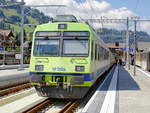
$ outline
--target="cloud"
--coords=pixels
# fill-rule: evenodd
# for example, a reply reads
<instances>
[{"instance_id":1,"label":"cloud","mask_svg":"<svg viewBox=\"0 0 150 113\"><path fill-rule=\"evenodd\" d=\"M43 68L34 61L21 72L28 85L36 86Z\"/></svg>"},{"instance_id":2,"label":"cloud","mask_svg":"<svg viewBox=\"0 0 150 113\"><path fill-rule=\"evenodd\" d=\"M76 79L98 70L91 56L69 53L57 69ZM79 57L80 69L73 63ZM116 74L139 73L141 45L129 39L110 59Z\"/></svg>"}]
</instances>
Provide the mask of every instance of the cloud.
<instances>
[{"instance_id":1,"label":"cloud","mask_svg":"<svg viewBox=\"0 0 150 113\"><path fill-rule=\"evenodd\" d=\"M139 27L141 31L145 31L150 34L150 22L146 21L148 22L144 21L146 22L139 22Z\"/></svg>"},{"instance_id":2,"label":"cloud","mask_svg":"<svg viewBox=\"0 0 150 113\"><path fill-rule=\"evenodd\" d=\"M100 18L104 17L111 18L125 18L135 16L136 14L132 11L125 7L115 8L108 2L104 1L92 0L87 0L84 2L77 2L74 0L25 0L26 4L29 5L37 5L41 4L58 5L65 5L68 7L58 8L54 7L44 8L37 8L41 11L48 15L53 17L57 14L71 14L75 15L78 19L91 18ZM115 28L122 28L124 26L125 28L124 24L108 23L110 24L104 24L104 27ZM100 24L92 24L96 27L100 27L102 25Z\"/></svg>"},{"instance_id":3,"label":"cloud","mask_svg":"<svg viewBox=\"0 0 150 113\"><path fill-rule=\"evenodd\" d=\"M74 0L25 0L26 4L29 5L37 5L41 4L58 5L65 5L68 7L62 8L38 8L42 11L47 13L52 16L54 16L56 13L54 13L57 9L57 13L68 13L72 13L76 15L77 16L81 16L83 18L87 18L93 16L93 18L104 16L115 18L119 18L117 17L124 18L126 16L130 16L134 15L134 13L126 8L127 7L117 8L119 9L114 9L111 4L105 1L91 0L86 0L86 1L81 3L77 2ZM47 9L48 11L45 10Z\"/></svg>"}]
</instances>

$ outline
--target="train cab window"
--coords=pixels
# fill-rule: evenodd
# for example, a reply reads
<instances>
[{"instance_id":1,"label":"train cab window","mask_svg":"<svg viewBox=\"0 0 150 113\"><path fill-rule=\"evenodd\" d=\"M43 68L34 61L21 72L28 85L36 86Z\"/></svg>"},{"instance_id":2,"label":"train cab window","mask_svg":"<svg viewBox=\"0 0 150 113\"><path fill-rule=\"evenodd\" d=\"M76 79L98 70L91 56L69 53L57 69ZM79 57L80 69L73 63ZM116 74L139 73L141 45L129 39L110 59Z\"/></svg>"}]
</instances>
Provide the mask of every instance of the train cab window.
<instances>
[{"instance_id":1,"label":"train cab window","mask_svg":"<svg viewBox=\"0 0 150 113\"><path fill-rule=\"evenodd\" d=\"M64 39L63 42L63 54L62 52L63 56L88 56L88 39Z\"/></svg>"},{"instance_id":2,"label":"train cab window","mask_svg":"<svg viewBox=\"0 0 150 113\"><path fill-rule=\"evenodd\" d=\"M36 39L35 42L34 50L33 54L36 56L58 56L59 52L59 40L57 39L45 39L47 40L43 39Z\"/></svg>"}]
</instances>

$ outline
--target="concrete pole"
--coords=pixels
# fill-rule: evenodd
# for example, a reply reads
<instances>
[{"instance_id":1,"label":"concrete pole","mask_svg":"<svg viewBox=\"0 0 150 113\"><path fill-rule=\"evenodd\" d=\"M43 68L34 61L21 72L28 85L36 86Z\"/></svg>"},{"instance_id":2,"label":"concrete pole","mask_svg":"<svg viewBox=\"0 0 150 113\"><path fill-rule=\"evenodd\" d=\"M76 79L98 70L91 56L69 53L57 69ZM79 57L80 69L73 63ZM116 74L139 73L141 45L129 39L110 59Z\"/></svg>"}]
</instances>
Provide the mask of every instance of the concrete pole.
<instances>
[{"instance_id":1,"label":"concrete pole","mask_svg":"<svg viewBox=\"0 0 150 113\"><path fill-rule=\"evenodd\" d=\"M136 27L137 21L135 19L134 24L134 76L136 76Z\"/></svg>"},{"instance_id":2,"label":"concrete pole","mask_svg":"<svg viewBox=\"0 0 150 113\"><path fill-rule=\"evenodd\" d=\"M3 67L5 65L6 59L6 44L5 46L6 38L6 33L4 31L3 36L4 34L3 45L4 43L3 48Z\"/></svg>"},{"instance_id":3,"label":"concrete pole","mask_svg":"<svg viewBox=\"0 0 150 113\"><path fill-rule=\"evenodd\" d=\"M126 37L126 65L128 70L130 70L130 65L129 52L129 18L127 16L127 21L126 26L127 24Z\"/></svg>"},{"instance_id":4,"label":"concrete pole","mask_svg":"<svg viewBox=\"0 0 150 113\"><path fill-rule=\"evenodd\" d=\"M23 54L24 56L23 52L24 54L24 49L23 45L24 41L24 0L21 0L21 29L20 33L21 31L20 44L21 54L20 65L20 69L23 69Z\"/></svg>"},{"instance_id":5,"label":"concrete pole","mask_svg":"<svg viewBox=\"0 0 150 113\"><path fill-rule=\"evenodd\" d=\"M102 19L103 19L101 15L101 32L103 32L103 23Z\"/></svg>"}]
</instances>

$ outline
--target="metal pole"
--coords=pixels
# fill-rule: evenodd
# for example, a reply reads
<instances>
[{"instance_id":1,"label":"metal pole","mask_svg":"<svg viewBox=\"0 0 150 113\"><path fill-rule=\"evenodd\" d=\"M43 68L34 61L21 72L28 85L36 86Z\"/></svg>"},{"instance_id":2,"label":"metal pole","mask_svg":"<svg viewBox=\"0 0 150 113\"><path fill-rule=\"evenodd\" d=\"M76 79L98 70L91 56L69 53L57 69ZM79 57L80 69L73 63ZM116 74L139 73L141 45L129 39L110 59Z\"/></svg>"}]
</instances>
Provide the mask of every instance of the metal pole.
<instances>
[{"instance_id":1,"label":"metal pole","mask_svg":"<svg viewBox=\"0 0 150 113\"><path fill-rule=\"evenodd\" d=\"M126 65L129 71L130 69L130 65L129 52L129 18L127 16L127 23L125 24L127 24L126 37Z\"/></svg>"},{"instance_id":2,"label":"metal pole","mask_svg":"<svg viewBox=\"0 0 150 113\"><path fill-rule=\"evenodd\" d=\"M24 49L23 45L24 41L24 0L21 0L21 6L20 4L21 8L21 30L20 33L21 31L20 43L21 53L20 66L21 71L23 68L23 55Z\"/></svg>"},{"instance_id":3,"label":"metal pole","mask_svg":"<svg viewBox=\"0 0 150 113\"><path fill-rule=\"evenodd\" d=\"M137 21L135 19L134 24L134 28L135 26L134 31L134 76L136 76L136 27Z\"/></svg>"},{"instance_id":4,"label":"metal pole","mask_svg":"<svg viewBox=\"0 0 150 113\"><path fill-rule=\"evenodd\" d=\"M66 7L66 5L25 5L28 7Z\"/></svg>"},{"instance_id":5,"label":"metal pole","mask_svg":"<svg viewBox=\"0 0 150 113\"><path fill-rule=\"evenodd\" d=\"M6 39L6 35L4 31L3 36L4 34L3 45L4 43L3 48L3 67L5 65L6 57L6 44L5 46Z\"/></svg>"},{"instance_id":6,"label":"metal pole","mask_svg":"<svg viewBox=\"0 0 150 113\"><path fill-rule=\"evenodd\" d=\"M103 22L101 22L101 32L103 32ZM102 21L102 16L101 19Z\"/></svg>"}]
</instances>

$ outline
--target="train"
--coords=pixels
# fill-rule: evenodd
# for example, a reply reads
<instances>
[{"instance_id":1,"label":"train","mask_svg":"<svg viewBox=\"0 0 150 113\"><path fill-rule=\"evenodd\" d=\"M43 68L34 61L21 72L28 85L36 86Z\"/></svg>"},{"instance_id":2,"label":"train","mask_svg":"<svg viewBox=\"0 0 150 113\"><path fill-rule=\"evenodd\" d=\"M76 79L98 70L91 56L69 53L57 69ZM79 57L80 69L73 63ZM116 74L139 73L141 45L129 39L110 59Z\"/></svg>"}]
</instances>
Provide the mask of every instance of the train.
<instances>
[{"instance_id":1,"label":"train","mask_svg":"<svg viewBox=\"0 0 150 113\"><path fill-rule=\"evenodd\" d=\"M35 88L38 94L38 95L51 98L72 99L79 99L83 98L99 77L106 71L115 63L115 59L113 54L105 44L96 33L94 29L88 24L84 22L79 22L74 15L57 15L55 19L51 22L37 26L33 34L32 48L30 64L29 68L31 77L31 83Z\"/></svg>"},{"instance_id":2,"label":"train","mask_svg":"<svg viewBox=\"0 0 150 113\"><path fill-rule=\"evenodd\" d=\"M136 55L136 65L142 68L147 71L150 71L150 51L145 51L141 52L138 52Z\"/></svg>"}]
</instances>

